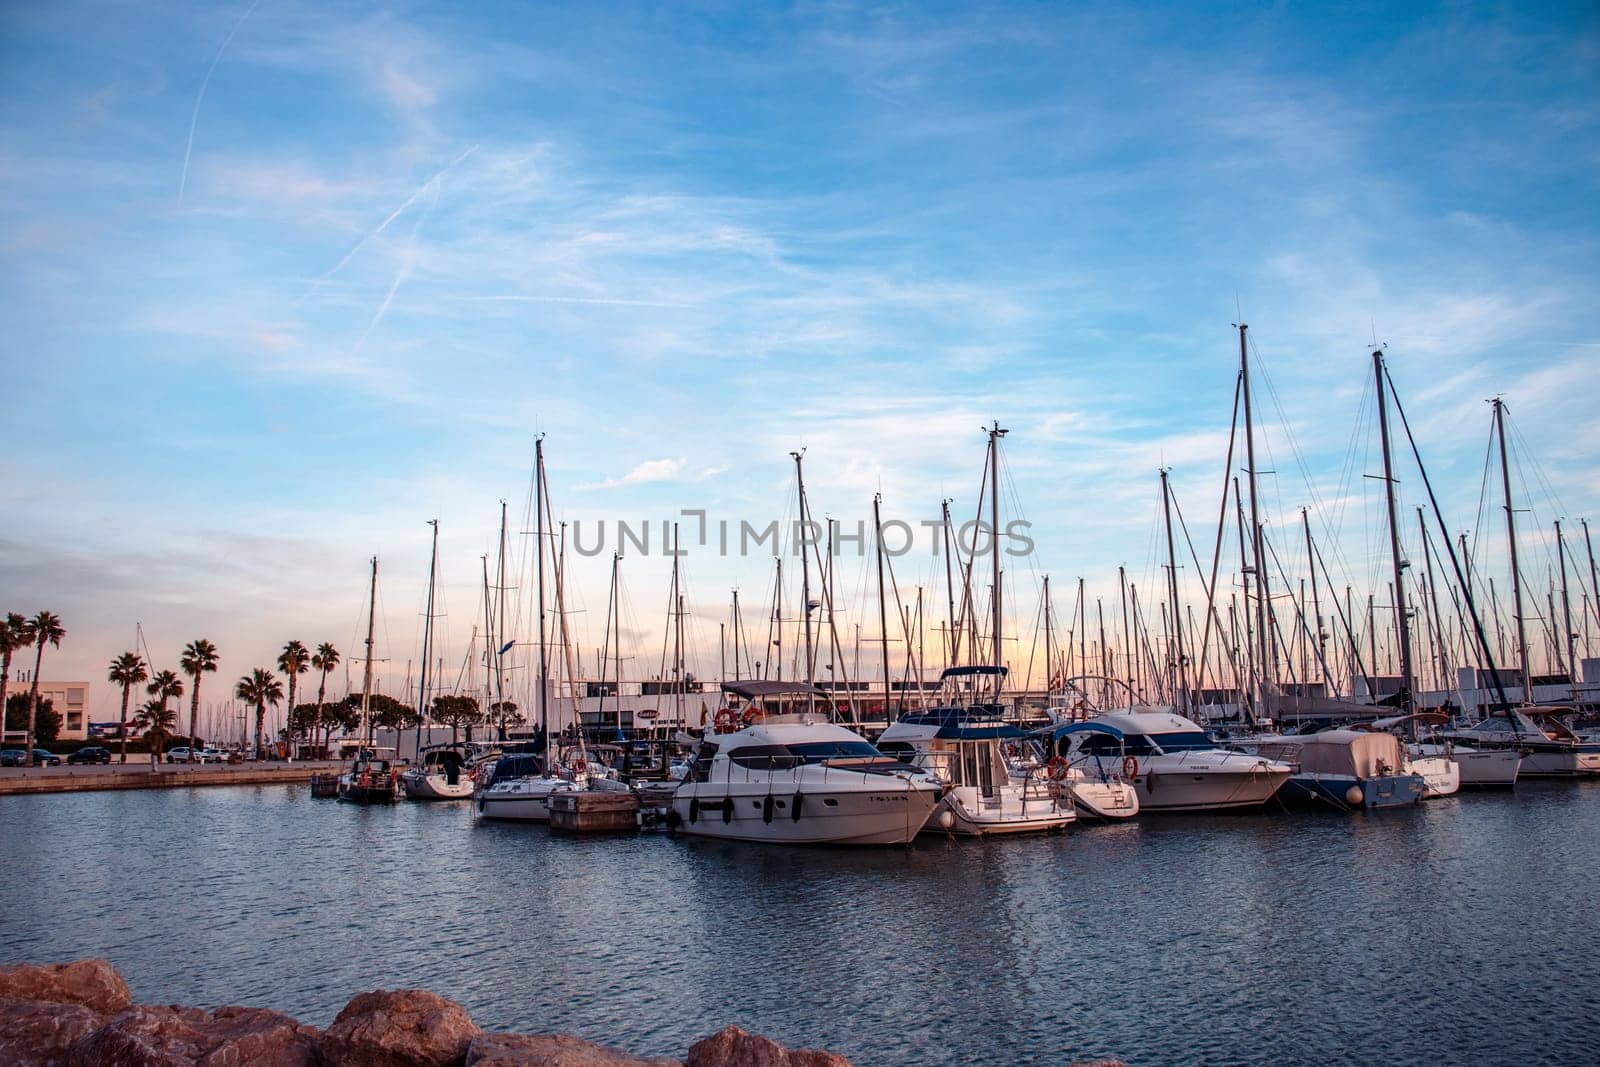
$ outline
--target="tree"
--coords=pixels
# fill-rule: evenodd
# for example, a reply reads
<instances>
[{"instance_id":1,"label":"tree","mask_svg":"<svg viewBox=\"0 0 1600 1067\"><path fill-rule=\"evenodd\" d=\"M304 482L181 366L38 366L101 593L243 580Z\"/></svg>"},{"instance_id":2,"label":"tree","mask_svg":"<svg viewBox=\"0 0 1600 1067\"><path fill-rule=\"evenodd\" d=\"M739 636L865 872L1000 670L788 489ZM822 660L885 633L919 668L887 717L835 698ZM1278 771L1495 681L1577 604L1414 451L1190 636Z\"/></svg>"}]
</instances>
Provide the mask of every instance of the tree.
<instances>
[{"instance_id":1,"label":"tree","mask_svg":"<svg viewBox=\"0 0 1600 1067\"><path fill-rule=\"evenodd\" d=\"M119 728L121 755L121 763L126 764L129 702L132 688L148 680L148 672L142 657L131 651L122 654L111 661L107 679L121 687L122 695Z\"/></svg>"},{"instance_id":2,"label":"tree","mask_svg":"<svg viewBox=\"0 0 1600 1067\"><path fill-rule=\"evenodd\" d=\"M288 706L292 709L295 703L298 675L307 671L312 657L310 652L300 640L291 640L286 643L277 660L278 667L288 678ZM292 741L293 735L285 739ZM289 726L286 716L286 728Z\"/></svg>"},{"instance_id":3,"label":"tree","mask_svg":"<svg viewBox=\"0 0 1600 1067\"><path fill-rule=\"evenodd\" d=\"M337 728L346 734L360 726L359 696L355 705L347 701L329 703L322 706L321 717L324 734L322 741L323 750L330 748L332 731Z\"/></svg>"},{"instance_id":4,"label":"tree","mask_svg":"<svg viewBox=\"0 0 1600 1067\"><path fill-rule=\"evenodd\" d=\"M57 740L62 721L60 714L55 711L52 700L47 697L39 701L36 711L36 742L42 746ZM29 700L27 694L19 692L8 696L5 705L5 729L10 730L23 730L26 726L29 710Z\"/></svg>"},{"instance_id":5,"label":"tree","mask_svg":"<svg viewBox=\"0 0 1600 1067\"><path fill-rule=\"evenodd\" d=\"M31 643L27 619L19 613L8 613L0 629L0 666L0 707L9 706L5 704L14 651Z\"/></svg>"},{"instance_id":6,"label":"tree","mask_svg":"<svg viewBox=\"0 0 1600 1067\"><path fill-rule=\"evenodd\" d=\"M254 738L256 759L263 758L262 736L265 716L268 705L276 707L284 698L283 686L270 669L257 667L248 675L242 676L236 685L235 697L255 707L256 712Z\"/></svg>"},{"instance_id":7,"label":"tree","mask_svg":"<svg viewBox=\"0 0 1600 1067\"><path fill-rule=\"evenodd\" d=\"M38 695L43 649L46 642L58 648L66 633L59 618L51 612L41 611L33 619L25 621L25 628L30 640L36 646L36 663L31 683L29 703L30 710L26 736L27 766L32 766L35 741L34 715L38 705Z\"/></svg>"},{"instance_id":8,"label":"tree","mask_svg":"<svg viewBox=\"0 0 1600 1067\"><path fill-rule=\"evenodd\" d=\"M329 672L338 666L341 661L339 651L330 643L325 642L319 645L311 661L313 667L321 672L316 706L317 712L311 725L311 734L314 747L321 731L321 711L325 703L326 681Z\"/></svg>"},{"instance_id":9,"label":"tree","mask_svg":"<svg viewBox=\"0 0 1600 1067\"><path fill-rule=\"evenodd\" d=\"M490 718L499 724L500 739L504 741L505 729L509 726L518 726L525 725L527 719L521 713L516 703L509 701L502 701L490 704Z\"/></svg>"},{"instance_id":10,"label":"tree","mask_svg":"<svg viewBox=\"0 0 1600 1067\"><path fill-rule=\"evenodd\" d=\"M180 659L180 668L193 679L189 725L190 740L188 762L195 761L197 743L195 738L201 683L203 673L217 671L219 655L215 645L209 640L202 638L193 641L183 649Z\"/></svg>"},{"instance_id":11,"label":"tree","mask_svg":"<svg viewBox=\"0 0 1600 1067\"><path fill-rule=\"evenodd\" d=\"M375 693L368 698L368 709L371 722L375 727L387 729L402 729L415 726L417 721L416 710L387 695ZM346 703L351 705L359 717L362 698L360 694L352 694L346 698Z\"/></svg>"},{"instance_id":12,"label":"tree","mask_svg":"<svg viewBox=\"0 0 1600 1067\"><path fill-rule=\"evenodd\" d=\"M149 749L152 769L158 765L164 743L177 730L177 713L168 707L164 696L156 696L142 705L135 719L135 724L141 731ZM161 672L168 675L172 672Z\"/></svg>"},{"instance_id":13,"label":"tree","mask_svg":"<svg viewBox=\"0 0 1600 1067\"><path fill-rule=\"evenodd\" d=\"M172 670L162 670L155 674L146 686L146 692L158 700L164 710L169 700L183 695L184 689L183 681ZM176 721L176 713L174 713L174 724Z\"/></svg>"},{"instance_id":14,"label":"tree","mask_svg":"<svg viewBox=\"0 0 1600 1067\"><path fill-rule=\"evenodd\" d=\"M452 726L452 745L457 741L457 731L459 727L468 727L481 721L482 715L478 701L475 697L464 695L439 695L432 702L431 717L437 721L447 723Z\"/></svg>"}]
</instances>

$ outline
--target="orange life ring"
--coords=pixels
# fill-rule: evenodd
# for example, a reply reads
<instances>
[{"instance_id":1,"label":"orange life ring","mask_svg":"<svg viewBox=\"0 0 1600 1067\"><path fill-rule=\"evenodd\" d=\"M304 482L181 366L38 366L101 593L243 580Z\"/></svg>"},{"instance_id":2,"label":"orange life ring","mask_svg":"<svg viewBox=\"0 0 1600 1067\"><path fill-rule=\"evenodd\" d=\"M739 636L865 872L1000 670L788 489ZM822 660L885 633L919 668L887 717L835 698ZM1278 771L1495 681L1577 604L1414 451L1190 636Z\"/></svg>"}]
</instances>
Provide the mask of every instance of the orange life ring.
<instances>
[{"instance_id":1,"label":"orange life ring","mask_svg":"<svg viewBox=\"0 0 1600 1067\"><path fill-rule=\"evenodd\" d=\"M715 729L717 733L726 733L733 732L737 727L738 720L732 708L722 708L716 714L714 720Z\"/></svg>"},{"instance_id":2,"label":"orange life ring","mask_svg":"<svg viewBox=\"0 0 1600 1067\"><path fill-rule=\"evenodd\" d=\"M1060 782L1067 777L1070 769L1068 761L1059 755L1050 758L1046 764L1047 777L1053 782Z\"/></svg>"},{"instance_id":3,"label":"orange life ring","mask_svg":"<svg viewBox=\"0 0 1600 1067\"><path fill-rule=\"evenodd\" d=\"M754 706L747 706L740 718L740 722L747 727L760 722L764 719L764 713L758 708Z\"/></svg>"},{"instance_id":4,"label":"orange life ring","mask_svg":"<svg viewBox=\"0 0 1600 1067\"><path fill-rule=\"evenodd\" d=\"M1124 759L1122 765L1123 776L1128 779L1133 779L1137 777L1139 769L1138 758L1132 755L1127 755Z\"/></svg>"}]
</instances>

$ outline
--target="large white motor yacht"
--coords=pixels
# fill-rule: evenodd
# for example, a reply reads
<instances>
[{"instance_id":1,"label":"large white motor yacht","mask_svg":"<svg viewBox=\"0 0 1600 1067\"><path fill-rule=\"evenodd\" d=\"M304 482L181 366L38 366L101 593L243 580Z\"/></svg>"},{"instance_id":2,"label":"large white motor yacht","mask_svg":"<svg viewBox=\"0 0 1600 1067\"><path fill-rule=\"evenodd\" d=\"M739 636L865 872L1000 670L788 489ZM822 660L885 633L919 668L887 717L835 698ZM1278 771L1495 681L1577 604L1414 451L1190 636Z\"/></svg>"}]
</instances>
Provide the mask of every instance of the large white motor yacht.
<instances>
[{"instance_id":1,"label":"large white motor yacht","mask_svg":"<svg viewBox=\"0 0 1600 1067\"><path fill-rule=\"evenodd\" d=\"M830 721L823 711L800 710L765 713L751 705L737 722L725 711L719 714L718 730L705 735L686 778L675 791L669 824L683 834L745 841L808 844L902 844L911 841L927 822L943 791L938 777L887 756L859 735ZM785 706L825 707L828 696L812 686L767 681L724 683L725 691L750 698L786 697Z\"/></svg>"},{"instance_id":2,"label":"large white motor yacht","mask_svg":"<svg viewBox=\"0 0 1600 1067\"><path fill-rule=\"evenodd\" d=\"M1447 736L1452 740L1479 750L1514 751L1520 753L1520 775L1527 777L1585 777L1600 774L1600 743L1584 740L1562 721L1561 715L1571 713L1571 708L1525 706L1508 711L1496 711L1479 723L1450 731Z\"/></svg>"}]
</instances>

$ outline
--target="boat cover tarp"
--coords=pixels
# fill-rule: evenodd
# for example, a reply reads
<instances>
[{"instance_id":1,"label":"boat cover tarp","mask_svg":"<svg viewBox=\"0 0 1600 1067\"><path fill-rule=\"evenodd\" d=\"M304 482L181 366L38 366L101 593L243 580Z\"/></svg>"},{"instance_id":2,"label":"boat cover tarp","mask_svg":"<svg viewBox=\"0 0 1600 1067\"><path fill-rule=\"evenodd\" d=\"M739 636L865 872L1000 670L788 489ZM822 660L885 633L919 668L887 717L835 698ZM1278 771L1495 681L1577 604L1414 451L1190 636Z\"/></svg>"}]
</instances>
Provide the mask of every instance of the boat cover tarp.
<instances>
[{"instance_id":1,"label":"boat cover tarp","mask_svg":"<svg viewBox=\"0 0 1600 1067\"><path fill-rule=\"evenodd\" d=\"M1122 730L1108 724L1095 722L1080 722L1044 728L1034 732L1040 736L1046 736L1057 741L1064 737L1078 733L1100 733L1122 740L1126 739Z\"/></svg>"},{"instance_id":2,"label":"boat cover tarp","mask_svg":"<svg viewBox=\"0 0 1600 1067\"><path fill-rule=\"evenodd\" d=\"M946 668L941 675L941 679L955 677L978 676L1005 676L1008 672L1008 667L992 665L967 665Z\"/></svg>"},{"instance_id":3,"label":"boat cover tarp","mask_svg":"<svg viewBox=\"0 0 1600 1067\"><path fill-rule=\"evenodd\" d=\"M1389 733L1345 730L1332 730L1316 734L1263 742L1256 747L1257 754L1268 759L1298 763L1302 772L1364 779L1398 773L1404 762L1400 739Z\"/></svg>"},{"instance_id":4,"label":"boat cover tarp","mask_svg":"<svg viewBox=\"0 0 1600 1067\"><path fill-rule=\"evenodd\" d=\"M927 709L902 715L899 722L915 725L933 725L939 727L936 738L947 740L1015 739L1027 736L1025 732L1013 725L987 714L973 714L970 709L948 707Z\"/></svg>"}]
</instances>

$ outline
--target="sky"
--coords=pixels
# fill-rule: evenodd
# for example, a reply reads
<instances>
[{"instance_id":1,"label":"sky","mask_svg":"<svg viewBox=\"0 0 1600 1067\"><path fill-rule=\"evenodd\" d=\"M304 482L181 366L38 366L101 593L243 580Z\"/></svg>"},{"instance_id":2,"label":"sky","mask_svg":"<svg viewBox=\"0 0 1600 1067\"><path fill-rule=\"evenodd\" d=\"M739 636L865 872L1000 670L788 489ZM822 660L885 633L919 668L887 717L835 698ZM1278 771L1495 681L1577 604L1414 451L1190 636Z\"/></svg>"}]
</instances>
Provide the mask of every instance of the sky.
<instances>
[{"instance_id":1,"label":"sky","mask_svg":"<svg viewBox=\"0 0 1600 1067\"><path fill-rule=\"evenodd\" d=\"M379 673L394 692L419 648L431 528L439 519L439 647L459 678L507 500L518 641L530 637L526 521L535 435L544 433L552 511L559 522L670 521L686 508L756 525L794 515L794 451L802 449L813 513L870 524L873 493L906 522L975 511L988 424L1004 425L1004 513L1030 521L1037 551L1007 569L1008 630L1031 632L1042 574L1114 597L1118 565L1152 594L1160 586L1158 468L1166 466L1202 557L1214 536L1243 320L1251 328L1267 522L1292 526L1304 505L1358 590L1380 580L1385 563L1369 352L1381 343L1454 530L1501 521L1481 494L1491 395L1503 395L1513 417L1533 572L1546 576L1550 520L1600 519L1600 212L1600 13L1592 4L1488 5L696 5L143 3L6 5L0 11L0 317L7 460L0 483L0 609L58 612L69 633L44 673L93 681L97 714L115 707L105 665L142 631L159 668L200 635L222 648L212 698L292 638L354 650L363 634L369 558L380 557ZM771 552L727 557L698 549L683 560L698 672L717 672L717 630L735 586L756 618L771 608ZM665 621L668 561L633 551L622 562L629 674L655 672ZM570 562L568 615L582 649L601 644L610 548ZM869 554L841 560L834 583L847 643L878 632ZM940 564L920 547L896 565L903 598L939 596ZM1422 503L1418 478L1400 476L1405 508Z\"/></svg>"}]
</instances>

